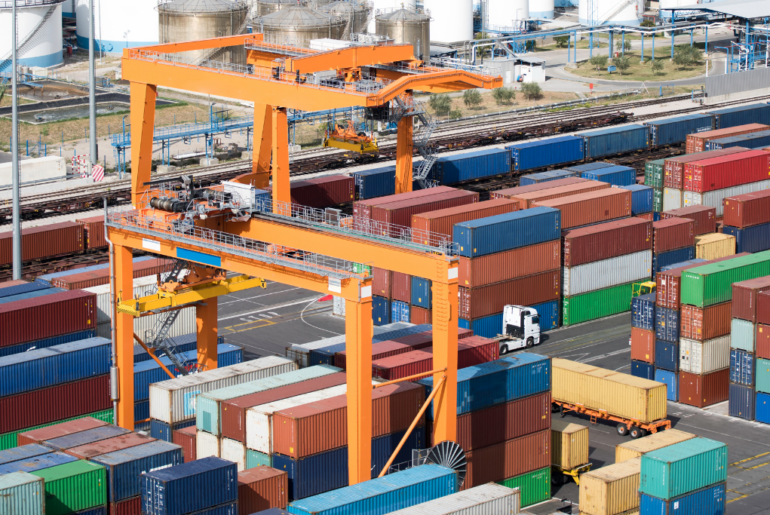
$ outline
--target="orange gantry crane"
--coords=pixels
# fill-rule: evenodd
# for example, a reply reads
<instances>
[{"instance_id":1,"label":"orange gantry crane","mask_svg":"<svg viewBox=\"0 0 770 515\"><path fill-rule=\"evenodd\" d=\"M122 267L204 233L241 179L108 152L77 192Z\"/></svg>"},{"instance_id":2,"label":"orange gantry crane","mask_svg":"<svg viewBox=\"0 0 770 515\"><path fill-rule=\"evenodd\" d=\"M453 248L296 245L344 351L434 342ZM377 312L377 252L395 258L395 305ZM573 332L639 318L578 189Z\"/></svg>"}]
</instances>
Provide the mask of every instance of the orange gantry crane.
<instances>
[{"instance_id":1,"label":"orange gantry crane","mask_svg":"<svg viewBox=\"0 0 770 515\"><path fill-rule=\"evenodd\" d=\"M434 442L455 441L457 384L458 262L449 242L430 233L415 239L401 229L380 224L357 224L340 213L315 210L290 204L287 109L317 110L356 106L380 108L395 100L404 108L398 126L396 192L412 190L412 92L449 92L472 88L490 89L501 86L503 80L459 70L434 68L414 58L411 45L376 45L321 52L264 42L260 33L123 50L123 77L131 86L132 204L129 209L109 209L106 220L112 251L118 307L115 314L117 424L128 429L134 428L133 349L132 248L192 263L213 278L207 295L197 304L198 362L207 369L216 368L217 295L229 291L221 269L345 298L346 315L349 476L351 485L371 478L371 400L372 290L370 277L354 264L364 264L432 280L433 365L434 391ZM252 172L216 187L200 190L162 184L151 179L152 146L157 88L163 86L254 103L254 146ZM248 56L246 66L188 59L186 51L244 45ZM262 189L272 186L271 206L258 208L253 201L254 188Z\"/></svg>"}]
</instances>

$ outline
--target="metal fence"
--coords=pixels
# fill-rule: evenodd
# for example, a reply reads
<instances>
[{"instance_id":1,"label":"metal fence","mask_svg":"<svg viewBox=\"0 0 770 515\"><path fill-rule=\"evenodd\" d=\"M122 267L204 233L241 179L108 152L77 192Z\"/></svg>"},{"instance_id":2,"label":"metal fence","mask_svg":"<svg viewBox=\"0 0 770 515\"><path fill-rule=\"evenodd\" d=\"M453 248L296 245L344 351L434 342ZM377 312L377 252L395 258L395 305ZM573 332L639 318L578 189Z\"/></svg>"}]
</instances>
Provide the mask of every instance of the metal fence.
<instances>
[{"instance_id":1,"label":"metal fence","mask_svg":"<svg viewBox=\"0 0 770 515\"><path fill-rule=\"evenodd\" d=\"M717 97L749 91L770 88L770 68L757 68L750 71L732 73L705 78L705 89L707 97Z\"/></svg>"}]
</instances>

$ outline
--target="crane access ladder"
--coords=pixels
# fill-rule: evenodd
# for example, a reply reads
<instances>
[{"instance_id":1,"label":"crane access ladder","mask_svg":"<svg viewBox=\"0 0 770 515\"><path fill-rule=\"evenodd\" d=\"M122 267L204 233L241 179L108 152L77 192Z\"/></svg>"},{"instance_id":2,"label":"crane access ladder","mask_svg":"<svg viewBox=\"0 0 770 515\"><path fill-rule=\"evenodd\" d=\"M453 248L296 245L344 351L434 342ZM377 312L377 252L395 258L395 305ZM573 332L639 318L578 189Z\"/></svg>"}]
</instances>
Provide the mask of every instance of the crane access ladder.
<instances>
[{"instance_id":1,"label":"crane access ladder","mask_svg":"<svg viewBox=\"0 0 770 515\"><path fill-rule=\"evenodd\" d=\"M433 150L428 144L431 137L437 126L437 121L410 96L408 100L400 95L395 98L395 104L392 114L393 121L397 122L404 116L417 116L420 123L413 133L413 145L423 159L422 161L415 163L413 173L413 179L424 189L437 185L428 179L430 172L438 158Z\"/></svg>"}]
</instances>

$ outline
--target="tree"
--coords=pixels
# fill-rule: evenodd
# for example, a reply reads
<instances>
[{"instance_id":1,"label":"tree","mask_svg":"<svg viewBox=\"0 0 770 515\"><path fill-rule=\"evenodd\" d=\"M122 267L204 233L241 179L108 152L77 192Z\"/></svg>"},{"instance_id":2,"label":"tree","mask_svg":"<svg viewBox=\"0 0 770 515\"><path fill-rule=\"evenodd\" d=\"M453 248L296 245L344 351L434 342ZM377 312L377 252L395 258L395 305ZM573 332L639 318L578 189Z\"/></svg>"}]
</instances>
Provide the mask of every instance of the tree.
<instances>
[{"instance_id":1,"label":"tree","mask_svg":"<svg viewBox=\"0 0 770 515\"><path fill-rule=\"evenodd\" d=\"M652 60L651 66L653 74L656 75L660 74L663 71L664 65L663 61L661 59L657 59L653 61Z\"/></svg>"},{"instance_id":2,"label":"tree","mask_svg":"<svg viewBox=\"0 0 770 515\"><path fill-rule=\"evenodd\" d=\"M600 69L606 68L608 61L608 55L596 55L591 57L589 61L591 65L593 65L598 72Z\"/></svg>"},{"instance_id":3,"label":"tree","mask_svg":"<svg viewBox=\"0 0 770 515\"><path fill-rule=\"evenodd\" d=\"M618 39L618 40L616 44L616 49L619 51L630 51L631 49L631 42L629 41L623 41L622 39Z\"/></svg>"},{"instance_id":4,"label":"tree","mask_svg":"<svg viewBox=\"0 0 770 515\"><path fill-rule=\"evenodd\" d=\"M450 98L447 94L440 94L431 96L429 102L430 107L435 111L436 115L440 117L445 116L449 113L452 107L452 102Z\"/></svg>"},{"instance_id":5,"label":"tree","mask_svg":"<svg viewBox=\"0 0 770 515\"><path fill-rule=\"evenodd\" d=\"M639 24L641 25L639 26L646 27L655 27L656 25L656 23L654 21L650 20L645 20Z\"/></svg>"},{"instance_id":6,"label":"tree","mask_svg":"<svg viewBox=\"0 0 770 515\"><path fill-rule=\"evenodd\" d=\"M493 90L492 94L494 99L498 105L507 104L514 100L515 100L515 90L507 88L498 88Z\"/></svg>"},{"instance_id":7,"label":"tree","mask_svg":"<svg viewBox=\"0 0 770 515\"><path fill-rule=\"evenodd\" d=\"M621 75L630 67L630 58L626 56L620 56L613 59L613 63Z\"/></svg>"},{"instance_id":8,"label":"tree","mask_svg":"<svg viewBox=\"0 0 770 515\"><path fill-rule=\"evenodd\" d=\"M542 92L541 88L538 83L532 82L522 83L522 92L525 98L529 100L537 100L542 96Z\"/></svg>"},{"instance_id":9,"label":"tree","mask_svg":"<svg viewBox=\"0 0 770 515\"><path fill-rule=\"evenodd\" d=\"M682 69L693 64L693 56L689 46L683 47L677 47L674 54L673 61L675 65Z\"/></svg>"},{"instance_id":10,"label":"tree","mask_svg":"<svg viewBox=\"0 0 770 515\"><path fill-rule=\"evenodd\" d=\"M474 90L465 90L463 94L463 101L466 107L471 108L477 107L482 104L483 100L481 95L478 90L472 89Z\"/></svg>"},{"instance_id":11,"label":"tree","mask_svg":"<svg viewBox=\"0 0 770 515\"><path fill-rule=\"evenodd\" d=\"M450 119L455 120L462 118L462 113L459 109L455 109L455 110L450 111L449 116Z\"/></svg>"},{"instance_id":12,"label":"tree","mask_svg":"<svg viewBox=\"0 0 770 515\"><path fill-rule=\"evenodd\" d=\"M556 42L557 47L566 47L568 44L570 37L567 35L563 36L555 36L554 38L555 44Z\"/></svg>"}]
</instances>

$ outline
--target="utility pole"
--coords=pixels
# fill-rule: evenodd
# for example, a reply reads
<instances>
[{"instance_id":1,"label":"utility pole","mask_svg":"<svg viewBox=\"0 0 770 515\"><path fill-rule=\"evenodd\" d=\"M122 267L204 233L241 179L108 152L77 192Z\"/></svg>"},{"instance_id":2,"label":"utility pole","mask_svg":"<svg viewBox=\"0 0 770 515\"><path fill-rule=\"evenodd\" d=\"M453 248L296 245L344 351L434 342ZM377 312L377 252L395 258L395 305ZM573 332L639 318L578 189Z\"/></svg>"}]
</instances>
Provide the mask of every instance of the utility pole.
<instances>
[{"instance_id":1,"label":"utility pole","mask_svg":"<svg viewBox=\"0 0 770 515\"><path fill-rule=\"evenodd\" d=\"M17 9L16 0L12 4L12 129L11 147L12 159L12 186L13 192L12 211L13 233L12 240L13 280L19 280L22 276L22 261L20 197L20 174L18 156L18 113L17 96L18 92L17 75L18 64L17 59Z\"/></svg>"},{"instance_id":2,"label":"utility pole","mask_svg":"<svg viewBox=\"0 0 770 515\"><path fill-rule=\"evenodd\" d=\"M94 33L95 22L94 9L94 0L89 0L89 119L89 144L90 152L88 162L88 170L93 178L93 167L98 161L98 155L96 133L95 80L94 43L95 34Z\"/></svg>"}]
</instances>

